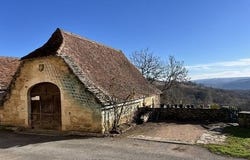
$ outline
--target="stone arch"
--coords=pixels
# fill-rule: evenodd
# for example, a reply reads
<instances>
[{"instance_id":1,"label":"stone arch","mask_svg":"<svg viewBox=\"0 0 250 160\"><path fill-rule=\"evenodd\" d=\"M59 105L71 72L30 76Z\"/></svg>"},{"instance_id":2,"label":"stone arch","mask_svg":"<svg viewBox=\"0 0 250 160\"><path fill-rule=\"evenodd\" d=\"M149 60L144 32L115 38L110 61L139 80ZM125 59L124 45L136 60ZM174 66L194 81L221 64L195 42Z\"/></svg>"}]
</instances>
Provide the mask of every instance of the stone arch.
<instances>
[{"instance_id":1,"label":"stone arch","mask_svg":"<svg viewBox=\"0 0 250 160\"><path fill-rule=\"evenodd\" d=\"M61 112L61 97L60 90L58 86L52 83L48 82L41 82L43 83L38 83L34 85L30 88L28 92L29 100L29 124L31 128L38 129L44 129L61 130L62 123Z\"/></svg>"}]
</instances>

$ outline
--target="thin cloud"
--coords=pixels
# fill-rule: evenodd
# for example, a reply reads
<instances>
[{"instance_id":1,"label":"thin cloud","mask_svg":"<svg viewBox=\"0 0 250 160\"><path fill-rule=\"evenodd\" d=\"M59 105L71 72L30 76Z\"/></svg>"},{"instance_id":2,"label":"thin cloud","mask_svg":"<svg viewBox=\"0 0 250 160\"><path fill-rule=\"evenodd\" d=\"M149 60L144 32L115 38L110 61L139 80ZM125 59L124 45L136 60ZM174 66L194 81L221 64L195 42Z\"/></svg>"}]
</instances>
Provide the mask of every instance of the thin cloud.
<instances>
[{"instance_id":1,"label":"thin cloud","mask_svg":"<svg viewBox=\"0 0 250 160\"><path fill-rule=\"evenodd\" d=\"M204 64L195 65L189 66L185 66L188 68L186 69L193 70L191 69L198 70L207 70L212 69L216 67L239 67L250 66L250 58L245 58L247 59L241 59L234 61L226 61L214 63Z\"/></svg>"},{"instance_id":2,"label":"thin cloud","mask_svg":"<svg viewBox=\"0 0 250 160\"><path fill-rule=\"evenodd\" d=\"M247 59L241 59L234 61L226 61L213 63L207 64L196 65L190 66L186 66L189 71L190 75L192 80L198 79L215 78L237 77L250 77L250 58L245 58Z\"/></svg>"},{"instance_id":3,"label":"thin cloud","mask_svg":"<svg viewBox=\"0 0 250 160\"><path fill-rule=\"evenodd\" d=\"M241 71L229 71L221 72L207 73L203 73L199 74L191 75L191 79L193 80L202 79L217 78L221 78L236 77L250 77L250 68L249 70Z\"/></svg>"}]
</instances>

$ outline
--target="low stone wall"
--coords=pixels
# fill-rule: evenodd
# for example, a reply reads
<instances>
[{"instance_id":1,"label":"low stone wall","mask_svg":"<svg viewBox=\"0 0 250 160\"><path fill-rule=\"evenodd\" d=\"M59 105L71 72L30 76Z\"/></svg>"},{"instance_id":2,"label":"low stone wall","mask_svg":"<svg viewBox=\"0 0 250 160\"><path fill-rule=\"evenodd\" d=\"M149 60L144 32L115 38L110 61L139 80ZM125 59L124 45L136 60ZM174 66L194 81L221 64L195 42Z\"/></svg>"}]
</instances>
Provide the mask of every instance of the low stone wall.
<instances>
[{"instance_id":1,"label":"low stone wall","mask_svg":"<svg viewBox=\"0 0 250 160\"><path fill-rule=\"evenodd\" d=\"M188 121L205 123L214 122L230 122L237 121L237 114L227 109L201 109L181 108L140 108L137 115L140 117L146 118L145 117L144 115L148 115L148 121L157 122L167 121L172 120L182 122L186 122Z\"/></svg>"},{"instance_id":2,"label":"low stone wall","mask_svg":"<svg viewBox=\"0 0 250 160\"><path fill-rule=\"evenodd\" d=\"M249 127L250 129L250 111L241 111L243 112L239 112L239 125L243 127Z\"/></svg>"}]
</instances>

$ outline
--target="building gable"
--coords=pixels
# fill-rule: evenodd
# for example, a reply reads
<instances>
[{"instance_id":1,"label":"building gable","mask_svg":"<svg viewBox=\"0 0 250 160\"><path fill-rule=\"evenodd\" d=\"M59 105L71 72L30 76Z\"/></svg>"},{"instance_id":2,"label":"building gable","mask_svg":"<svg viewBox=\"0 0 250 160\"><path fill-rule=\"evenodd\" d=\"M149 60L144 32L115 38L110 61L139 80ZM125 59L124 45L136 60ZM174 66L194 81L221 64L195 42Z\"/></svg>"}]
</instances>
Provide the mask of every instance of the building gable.
<instances>
[{"instance_id":1,"label":"building gable","mask_svg":"<svg viewBox=\"0 0 250 160\"><path fill-rule=\"evenodd\" d=\"M87 88L104 104L106 104L110 97L114 96L119 99L122 100L133 92L135 98L139 98L160 93L160 91L155 88L147 82L137 69L132 65L122 52L92 41L74 34L57 29L52 35L50 39L42 47L37 49L26 56L24 56L21 60L52 55L58 56L64 59L64 60L69 66L82 83L84 83Z\"/></svg>"}]
</instances>

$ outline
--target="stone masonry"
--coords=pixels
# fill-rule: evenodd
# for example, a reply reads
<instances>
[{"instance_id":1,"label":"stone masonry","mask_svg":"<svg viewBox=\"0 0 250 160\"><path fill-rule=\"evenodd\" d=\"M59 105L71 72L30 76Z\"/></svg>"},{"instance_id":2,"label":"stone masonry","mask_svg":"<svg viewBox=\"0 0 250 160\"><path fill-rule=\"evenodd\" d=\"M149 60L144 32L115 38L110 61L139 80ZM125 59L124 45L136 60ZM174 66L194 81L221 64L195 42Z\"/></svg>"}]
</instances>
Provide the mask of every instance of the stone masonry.
<instances>
[{"instance_id":1,"label":"stone masonry","mask_svg":"<svg viewBox=\"0 0 250 160\"><path fill-rule=\"evenodd\" d=\"M0 120L1 124L7 124L20 126L29 127L29 115L30 111L29 100L29 92L32 87L38 83L47 82L53 83L59 87L61 94L62 127L61 129L65 131L68 130L74 130L92 132L102 132L102 119L101 114L100 105L95 98L84 86L76 77L71 71L62 59L58 57L51 57L37 58L23 61L23 65L21 66L20 73L17 75L16 80L11 86L11 92L8 97L8 100L4 103L4 107L0 109ZM43 71L39 71L39 65L41 64L45 66Z\"/></svg>"}]
</instances>

